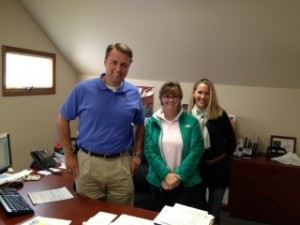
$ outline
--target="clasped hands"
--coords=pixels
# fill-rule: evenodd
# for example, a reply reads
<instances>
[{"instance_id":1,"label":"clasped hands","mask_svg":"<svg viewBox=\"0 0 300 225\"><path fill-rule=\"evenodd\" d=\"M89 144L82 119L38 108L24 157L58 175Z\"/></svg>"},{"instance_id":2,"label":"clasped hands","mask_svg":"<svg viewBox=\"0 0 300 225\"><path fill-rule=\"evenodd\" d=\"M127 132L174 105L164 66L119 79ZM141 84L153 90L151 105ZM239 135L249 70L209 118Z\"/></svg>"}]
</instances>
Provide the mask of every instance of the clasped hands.
<instances>
[{"instance_id":1,"label":"clasped hands","mask_svg":"<svg viewBox=\"0 0 300 225\"><path fill-rule=\"evenodd\" d=\"M180 185L180 180L181 180L180 176L175 173L169 173L166 177L162 184L162 188L165 190L172 190L176 188Z\"/></svg>"}]
</instances>

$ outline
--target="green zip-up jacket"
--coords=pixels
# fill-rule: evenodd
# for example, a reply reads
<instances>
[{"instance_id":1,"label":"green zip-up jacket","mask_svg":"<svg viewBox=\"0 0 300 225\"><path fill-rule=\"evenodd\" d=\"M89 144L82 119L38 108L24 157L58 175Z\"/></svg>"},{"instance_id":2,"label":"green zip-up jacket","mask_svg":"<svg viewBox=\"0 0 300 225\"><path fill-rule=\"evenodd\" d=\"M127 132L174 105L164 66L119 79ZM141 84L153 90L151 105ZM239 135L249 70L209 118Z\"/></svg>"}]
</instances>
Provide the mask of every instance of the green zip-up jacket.
<instances>
[{"instance_id":1,"label":"green zip-up jacket","mask_svg":"<svg viewBox=\"0 0 300 225\"><path fill-rule=\"evenodd\" d=\"M199 172L199 163L204 152L204 145L202 135L200 128L199 123L197 119L191 115L182 112L178 119L183 142L182 161L179 167L175 171L171 171L167 166L162 148L162 144L161 142L163 133L162 132L162 125L160 119L153 115L149 120L146 126L145 145L145 155L149 163L149 172L147 176L147 181L155 186L160 188L168 173L173 172L180 176L181 182L185 187L190 187L203 182Z\"/></svg>"}]
</instances>

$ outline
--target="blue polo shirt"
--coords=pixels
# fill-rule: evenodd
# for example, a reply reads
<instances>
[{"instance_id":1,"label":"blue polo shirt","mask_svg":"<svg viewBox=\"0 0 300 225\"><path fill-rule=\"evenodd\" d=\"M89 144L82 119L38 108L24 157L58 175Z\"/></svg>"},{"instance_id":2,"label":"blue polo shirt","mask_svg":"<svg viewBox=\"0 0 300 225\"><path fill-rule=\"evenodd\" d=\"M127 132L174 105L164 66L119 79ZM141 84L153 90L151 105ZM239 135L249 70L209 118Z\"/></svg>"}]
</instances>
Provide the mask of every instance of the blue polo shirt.
<instances>
[{"instance_id":1,"label":"blue polo shirt","mask_svg":"<svg viewBox=\"0 0 300 225\"><path fill-rule=\"evenodd\" d=\"M100 78L96 78L89 80L83 81L77 84L61 108L59 113L67 120L73 120L79 117L79 125L78 129L79 133L77 142L79 146L83 147L95 153L103 154L108 153L118 153L130 148L133 144L133 134L132 123L139 125L144 123L144 116L140 94L137 87L125 81L124 81L122 86L115 92L106 87L102 79L105 74L102 74Z\"/></svg>"}]
</instances>

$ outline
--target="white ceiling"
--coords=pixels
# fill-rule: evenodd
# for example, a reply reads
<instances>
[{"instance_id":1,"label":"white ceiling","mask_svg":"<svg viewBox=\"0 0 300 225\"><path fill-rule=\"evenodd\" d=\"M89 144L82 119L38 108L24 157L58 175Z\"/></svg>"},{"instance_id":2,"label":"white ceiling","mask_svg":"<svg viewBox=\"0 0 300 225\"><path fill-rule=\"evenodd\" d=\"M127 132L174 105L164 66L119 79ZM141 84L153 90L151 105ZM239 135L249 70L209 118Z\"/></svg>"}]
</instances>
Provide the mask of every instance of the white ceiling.
<instances>
[{"instance_id":1,"label":"white ceiling","mask_svg":"<svg viewBox=\"0 0 300 225\"><path fill-rule=\"evenodd\" d=\"M222 84L267 87L292 88L300 89L300 1L296 0L154 0L32 0L19 0L33 17L73 67L79 75L98 75L104 71L103 60L106 47L109 43L123 42L127 44L133 49L134 61L130 70L128 77L133 79L152 80L177 80L183 82L192 82L206 76L216 83Z\"/></svg>"}]
</instances>

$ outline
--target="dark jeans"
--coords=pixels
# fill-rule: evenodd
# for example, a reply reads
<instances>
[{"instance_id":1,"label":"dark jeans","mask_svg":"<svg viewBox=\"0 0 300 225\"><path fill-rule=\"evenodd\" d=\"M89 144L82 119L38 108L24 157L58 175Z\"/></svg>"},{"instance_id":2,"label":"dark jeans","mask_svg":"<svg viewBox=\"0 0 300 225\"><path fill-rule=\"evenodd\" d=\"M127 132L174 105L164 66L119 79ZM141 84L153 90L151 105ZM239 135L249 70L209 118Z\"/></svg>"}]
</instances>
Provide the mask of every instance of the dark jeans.
<instances>
[{"instance_id":1,"label":"dark jeans","mask_svg":"<svg viewBox=\"0 0 300 225\"><path fill-rule=\"evenodd\" d=\"M167 205L172 206L176 203L178 203L189 206L193 206L195 194L199 189L199 185L197 185L190 187L185 187L182 185L170 191L167 191L150 184L150 189L155 202L156 208L157 211L161 211L164 206Z\"/></svg>"},{"instance_id":2,"label":"dark jeans","mask_svg":"<svg viewBox=\"0 0 300 225\"><path fill-rule=\"evenodd\" d=\"M206 185L202 184L198 186L199 188L196 195L194 207L195 207L202 210L209 211L207 212L215 217L215 221L218 225L220 223L220 219L222 203L226 188L217 188L207 187ZM208 189L208 200L206 197L206 193Z\"/></svg>"}]
</instances>

